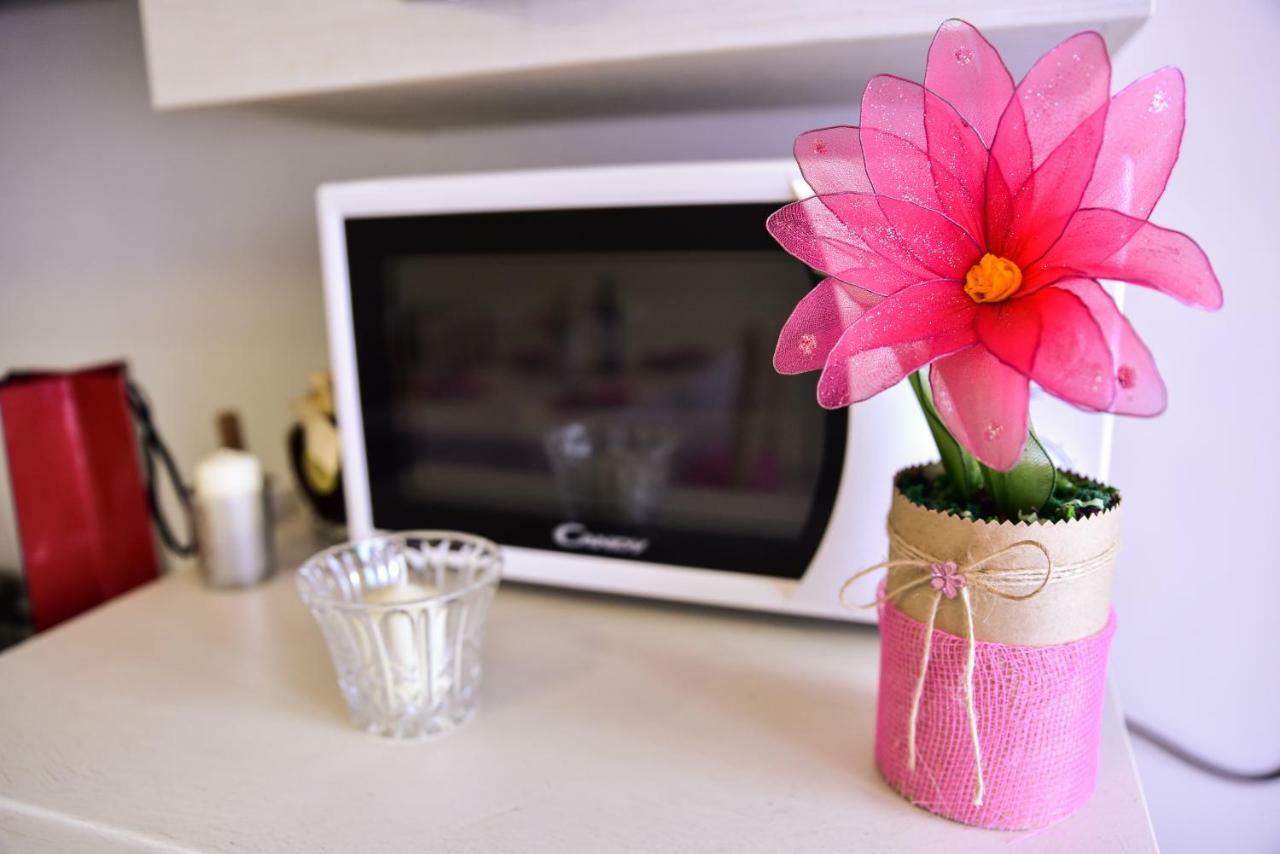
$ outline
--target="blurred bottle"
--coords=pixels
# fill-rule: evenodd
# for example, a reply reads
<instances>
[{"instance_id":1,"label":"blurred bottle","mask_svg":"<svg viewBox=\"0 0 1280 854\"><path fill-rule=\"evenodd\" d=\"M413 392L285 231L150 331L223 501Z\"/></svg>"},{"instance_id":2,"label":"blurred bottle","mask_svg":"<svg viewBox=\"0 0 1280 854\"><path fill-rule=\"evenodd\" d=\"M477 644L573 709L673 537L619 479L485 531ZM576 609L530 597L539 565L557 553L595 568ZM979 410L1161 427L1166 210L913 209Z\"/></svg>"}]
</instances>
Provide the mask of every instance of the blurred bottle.
<instances>
[{"instance_id":1,"label":"blurred bottle","mask_svg":"<svg viewBox=\"0 0 1280 854\"><path fill-rule=\"evenodd\" d=\"M596 323L598 366L600 373L606 376L615 376L623 372L625 365L625 348L624 331L625 324L624 309L615 281L608 277L601 277L597 283L593 305L593 312Z\"/></svg>"},{"instance_id":2,"label":"blurred bottle","mask_svg":"<svg viewBox=\"0 0 1280 854\"><path fill-rule=\"evenodd\" d=\"M318 372L311 375L307 395L291 405L298 423L290 430L287 440L289 458L299 489L318 518L332 526L344 526L346 521L341 465L340 436L337 425L331 377L328 372Z\"/></svg>"}]
</instances>

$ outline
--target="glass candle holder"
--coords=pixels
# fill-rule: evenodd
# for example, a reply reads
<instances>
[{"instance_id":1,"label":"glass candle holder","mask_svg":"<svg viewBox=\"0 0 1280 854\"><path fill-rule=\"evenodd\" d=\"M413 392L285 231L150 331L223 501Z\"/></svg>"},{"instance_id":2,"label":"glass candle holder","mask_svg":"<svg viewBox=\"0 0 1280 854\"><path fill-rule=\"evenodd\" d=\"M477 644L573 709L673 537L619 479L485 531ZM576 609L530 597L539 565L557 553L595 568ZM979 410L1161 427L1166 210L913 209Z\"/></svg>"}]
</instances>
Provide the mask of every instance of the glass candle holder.
<instances>
[{"instance_id":1,"label":"glass candle holder","mask_svg":"<svg viewBox=\"0 0 1280 854\"><path fill-rule=\"evenodd\" d=\"M468 720L475 711L481 674L481 651L487 614L501 574L502 558L499 548L489 540L466 534L444 531L415 531L371 538L330 548L309 559L296 575L299 593L321 628L354 724L367 732L390 737L419 738L445 732Z\"/></svg>"}]
</instances>

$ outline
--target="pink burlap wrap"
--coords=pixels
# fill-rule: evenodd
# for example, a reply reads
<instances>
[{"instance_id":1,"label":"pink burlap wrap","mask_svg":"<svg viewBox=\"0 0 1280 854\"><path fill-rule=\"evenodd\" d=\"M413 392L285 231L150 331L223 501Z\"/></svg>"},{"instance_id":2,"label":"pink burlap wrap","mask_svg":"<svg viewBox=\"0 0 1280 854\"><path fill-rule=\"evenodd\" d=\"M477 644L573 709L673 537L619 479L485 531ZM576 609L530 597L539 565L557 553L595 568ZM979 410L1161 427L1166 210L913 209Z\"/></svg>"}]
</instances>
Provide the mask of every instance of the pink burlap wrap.
<instances>
[{"instance_id":1,"label":"pink burlap wrap","mask_svg":"<svg viewBox=\"0 0 1280 854\"><path fill-rule=\"evenodd\" d=\"M855 574L850 584L882 567L887 570L878 595L882 644L875 760L888 783L911 802L946 817L972 825L1003 829L1036 829L1071 814L1087 800L1095 786L1108 649L1116 625L1109 595L1119 541L1119 507L1068 523L980 522L923 508L895 489L888 521L889 561ZM972 674L965 670L972 650ZM912 710L915 714L913 767Z\"/></svg>"},{"instance_id":2,"label":"pink burlap wrap","mask_svg":"<svg viewBox=\"0 0 1280 854\"><path fill-rule=\"evenodd\" d=\"M1051 646L1035 647L977 641L974 680L974 696L986 789L983 805L973 804L975 765L962 687L967 639L935 629L916 731L917 763L914 771L908 768L907 735L912 696L920 666L925 626L886 601L880 608L881 656L875 759L887 782L911 802L947 818L982 827L1007 830L1040 828L1071 814L1087 801L1095 787L1108 650L1115 628L1114 612L1103 630L1085 639Z\"/></svg>"}]
</instances>

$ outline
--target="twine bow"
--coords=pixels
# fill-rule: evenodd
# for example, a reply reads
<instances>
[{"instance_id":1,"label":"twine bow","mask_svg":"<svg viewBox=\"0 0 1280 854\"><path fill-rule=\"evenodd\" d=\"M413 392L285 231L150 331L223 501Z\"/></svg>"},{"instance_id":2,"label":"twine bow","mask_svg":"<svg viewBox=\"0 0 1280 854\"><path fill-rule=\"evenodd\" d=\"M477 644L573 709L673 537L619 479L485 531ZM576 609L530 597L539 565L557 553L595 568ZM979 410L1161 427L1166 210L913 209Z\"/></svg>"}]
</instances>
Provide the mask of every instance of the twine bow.
<instances>
[{"instance_id":1,"label":"twine bow","mask_svg":"<svg viewBox=\"0 0 1280 854\"><path fill-rule=\"evenodd\" d=\"M1044 590L1054 573L1054 564L1048 552L1042 544L1033 540L1022 540L962 566L951 560L942 561L926 557L888 560L863 569L851 576L840 589L839 600L845 608L865 608L878 607L907 591L927 585L934 591L925 628L920 668L913 693L908 724L908 769L914 772L916 764L916 731L922 695L929 664L934 627L939 606L943 597L961 600L966 625L967 649L964 672L965 704L975 765L974 806L981 806L986 797L973 688L976 653L976 641L970 589L977 588L1010 601L1028 600ZM989 579L1000 574L1021 574L1022 570L987 566L992 562L1020 548L1036 549L1045 559L1045 573L1035 588L1023 594L1010 593L992 584ZM852 606L846 600L847 591L856 581L871 573L897 567L909 567L921 570L921 575L884 593L871 602Z\"/></svg>"}]
</instances>

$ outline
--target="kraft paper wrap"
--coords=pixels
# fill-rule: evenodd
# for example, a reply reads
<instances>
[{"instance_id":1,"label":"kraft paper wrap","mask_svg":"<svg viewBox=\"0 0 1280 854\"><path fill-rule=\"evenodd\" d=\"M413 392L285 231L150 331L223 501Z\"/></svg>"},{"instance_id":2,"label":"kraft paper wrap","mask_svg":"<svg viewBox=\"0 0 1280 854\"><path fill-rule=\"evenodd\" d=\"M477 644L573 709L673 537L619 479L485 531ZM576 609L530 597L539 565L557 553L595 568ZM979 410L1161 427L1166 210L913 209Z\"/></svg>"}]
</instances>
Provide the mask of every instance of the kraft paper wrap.
<instances>
[{"instance_id":1,"label":"kraft paper wrap","mask_svg":"<svg viewBox=\"0 0 1280 854\"><path fill-rule=\"evenodd\" d=\"M973 521L931 510L910 501L895 487L888 522L890 534L890 560L917 558L921 554L939 562L951 560L962 566L1025 540L1035 540L1046 548L1055 567L1047 587L1028 600L1010 601L976 586L970 587L975 635L978 640L1030 646L1046 646L1082 639L1103 630L1108 623L1115 558L1119 547L1119 505L1085 519L1055 523L997 522ZM1006 572L984 576L987 581L1015 595L1033 590L1046 569L1044 557L1034 548L1022 547L990 564L1001 570L1018 571L1016 579ZM898 608L915 620L926 623L935 592L927 585L920 585L893 598ZM960 599L940 599L935 628L956 635L966 635L965 618ZM919 568L896 567L889 569L886 584L888 591L919 576Z\"/></svg>"}]
</instances>

